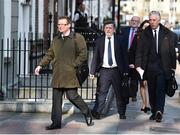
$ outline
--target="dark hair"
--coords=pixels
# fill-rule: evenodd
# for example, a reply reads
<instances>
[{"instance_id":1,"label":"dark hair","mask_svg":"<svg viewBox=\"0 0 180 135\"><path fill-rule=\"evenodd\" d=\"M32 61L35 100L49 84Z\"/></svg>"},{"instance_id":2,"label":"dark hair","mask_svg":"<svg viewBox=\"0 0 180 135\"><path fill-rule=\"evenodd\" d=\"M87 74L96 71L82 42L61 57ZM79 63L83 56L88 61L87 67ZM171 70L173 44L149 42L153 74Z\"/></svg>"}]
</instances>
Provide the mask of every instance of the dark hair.
<instances>
[{"instance_id":1,"label":"dark hair","mask_svg":"<svg viewBox=\"0 0 180 135\"><path fill-rule=\"evenodd\" d=\"M57 19L59 20L64 19L66 19L68 24L71 24L72 23L71 19L67 16L61 16Z\"/></svg>"},{"instance_id":2,"label":"dark hair","mask_svg":"<svg viewBox=\"0 0 180 135\"><path fill-rule=\"evenodd\" d=\"M144 20L140 25L141 30L142 29L145 23L149 23L149 20Z\"/></svg>"},{"instance_id":3,"label":"dark hair","mask_svg":"<svg viewBox=\"0 0 180 135\"><path fill-rule=\"evenodd\" d=\"M115 27L115 24L113 20L107 20L105 21L104 22L104 27L109 24L113 24L113 27Z\"/></svg>"},{"instance_id":4,"label":"dark hair","mask_svg":"<svg viewBox=\"0 0 180 135\"><path fill-rule=\"evenodd\" d=\"M144 20L140 25L140 26L137 31L136 33L137 35L138 40L139 38L139 37L143 30L143 27L145 23L149 23L149 20Z\"/></svg>"}]
</instances>

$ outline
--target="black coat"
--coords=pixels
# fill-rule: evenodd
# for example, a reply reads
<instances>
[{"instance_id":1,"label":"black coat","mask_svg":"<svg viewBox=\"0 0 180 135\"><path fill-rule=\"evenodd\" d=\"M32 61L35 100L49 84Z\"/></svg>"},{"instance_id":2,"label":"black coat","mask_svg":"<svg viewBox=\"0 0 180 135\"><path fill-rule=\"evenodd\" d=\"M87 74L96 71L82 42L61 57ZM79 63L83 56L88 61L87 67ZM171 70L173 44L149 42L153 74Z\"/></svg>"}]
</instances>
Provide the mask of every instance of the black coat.
<instances>
[{"instance_id":1,"label":"black coat","mask_svg":"<svg viewBox=\"0 0 180 135\"><path fill-rule=\"evenodd\" d=\"M176 69L176 57L175 46L177 43L177 41L175 37L174 38L174 33L162 25L160 24L159 34L158 43L158 57L160 65L165 73L165 74L169 72L172 69ZM153 35L152 30L150 26L148 26L142 33L138 42L136 53L135 63L136 67L140 67L146 71L156 71L156 67L154 63L158 60L156 58L151 52L153 45Z\"/></svg>"}]
</instances>

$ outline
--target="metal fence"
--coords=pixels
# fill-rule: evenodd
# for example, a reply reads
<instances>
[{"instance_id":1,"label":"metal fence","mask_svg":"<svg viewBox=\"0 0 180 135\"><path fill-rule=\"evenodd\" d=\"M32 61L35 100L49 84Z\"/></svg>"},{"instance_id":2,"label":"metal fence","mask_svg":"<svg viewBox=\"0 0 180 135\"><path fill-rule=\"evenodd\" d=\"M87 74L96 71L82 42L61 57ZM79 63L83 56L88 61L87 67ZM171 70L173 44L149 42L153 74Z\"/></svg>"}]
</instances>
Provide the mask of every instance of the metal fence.
<instances>
[{"instance_id":1,"label":"metal fence","mask_svg":"<svg viewBox=\"0 0 180 135\"><path fill-rule=\"evenodd\" d=\"M1 99L6 100L32 100L36 101L39 99L51 99L52 95L51 80L52 71L50 65L46 66L42 71L41 75L39 76L34 75L34 70L37 65L44 55L47 50L49 46L50 42L42 39L36 40L19 39L17 40L1 39L0 48L0 66L1 64L0 71L0 95ZM96 89L96 80L93 81L88 78L84 83L82 87L78 88L79 93L83 99L92 100L93 101ZM90 65L93 53L94 47L94 42L96 37L98 36L97 33L82 33L86 39L88 51L88 60Z\"/></svg>"}]
</instances>

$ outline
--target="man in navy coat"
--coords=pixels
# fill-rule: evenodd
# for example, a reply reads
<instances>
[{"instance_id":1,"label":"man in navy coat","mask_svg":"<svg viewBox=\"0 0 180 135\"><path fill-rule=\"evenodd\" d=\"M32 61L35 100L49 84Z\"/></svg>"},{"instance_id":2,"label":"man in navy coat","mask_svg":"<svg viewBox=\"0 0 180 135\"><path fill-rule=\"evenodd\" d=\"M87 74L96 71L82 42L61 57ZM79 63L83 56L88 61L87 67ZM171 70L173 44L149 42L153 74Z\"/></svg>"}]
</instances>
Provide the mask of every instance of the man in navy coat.
<instances>
[{"instance_id":1,"label":"man in navy coat","mask_svg":"<svg viewBox=\"0 0 180 135\"><path fill-rule=\"evenodd\" d=\"M137 39L136 37L138 36L135 36L140 23L140 17L138 16L133 16L130 21L130 26L126 27L121 29L121 34L125 39L127 52L128 52L129 71L130 88L130 97L131 97L133 102L138 100L137 99L136 96L137 98L138 86L138 74L135 68L134 63L134 57L132 57L135 52L134 47L135 46L136 46Z\"/></svg>"},{"instance_id":2,"label":"man in navy coat","mask_svg":"<svg viewBox=\"0 0 180 135\"><path fill-rule=\"evenodd\" d=\"M127 97L124 96L122 86L121 88L122 81L124 81L126 77L128 70L127 52L125 49L123 38L118 35L115 34L115 25L113 21L109 20L104 23L104 29L105 35L102 36L96 40L95 46L95 50L91 65L90 76L91 79L94 79L95 74L99 72L98 85L99 85L98 92L96 99L96 104L93 109L92 114L96 119L100 119L101 113L104 107L106 98L107 95L110 87L110 85L112 85L116 96L116 102L119 115L120 119L126 119L125 113L126 111Z\"/></svg>"}]
</instances>

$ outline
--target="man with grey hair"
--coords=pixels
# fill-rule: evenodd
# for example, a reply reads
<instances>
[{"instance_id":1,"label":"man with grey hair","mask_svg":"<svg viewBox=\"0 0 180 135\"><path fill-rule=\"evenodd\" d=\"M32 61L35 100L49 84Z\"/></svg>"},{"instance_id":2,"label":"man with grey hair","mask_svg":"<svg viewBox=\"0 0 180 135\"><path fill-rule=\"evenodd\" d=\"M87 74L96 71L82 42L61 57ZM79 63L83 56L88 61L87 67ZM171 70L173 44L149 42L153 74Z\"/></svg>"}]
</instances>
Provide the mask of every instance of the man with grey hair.
<instances>
[{"instance_id":1,"label":"man with grey hair","mask_svg":"<svg viewBox=\"0 0 180 135\"><path fill-rule=\"evenodd\" d=\"M151 109L152 114L149 119L152 120L156 120L156 122L161 122L164 111L165 102L166 88L166 80L170 78L172 73L174 73L176 68L176 60L175 45L177 42L174 37L172 32L167 28L160 23L161 17L159 12L157 11L151 11L149 14L149 22L150 26L147 27L140 36L140 37L137 48L136 55L136 60L135 65L137 70L142 78L144 73L147 78L148 86L149 98Z\"/></svg>"},{"instance_id":2,"label":"man with grey hair","mask_svg":"<svg viewBox=\"0 0 180 135\"><path fill-rule=\"evenodd\" d=\"M125 41L128 54L129 68L129 72L130 88L129 95L132 99L133 102L137 101L137 100L136 96L137 98L138 84L138 74L136 70L134 65L134 61L135 61L133 56L134 56L133 54L135 53L134 49L133 49L136 43L136 39L137 40L136 36L135 36L140 23L140 17L138 16L132 16L132 17L130 21L129 26L122 29L121 32L121 34L124 38L125 36Z\"/></svg>"}]
</instances>

